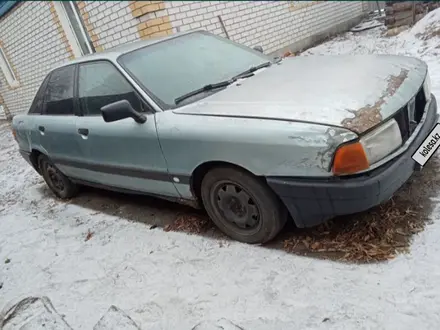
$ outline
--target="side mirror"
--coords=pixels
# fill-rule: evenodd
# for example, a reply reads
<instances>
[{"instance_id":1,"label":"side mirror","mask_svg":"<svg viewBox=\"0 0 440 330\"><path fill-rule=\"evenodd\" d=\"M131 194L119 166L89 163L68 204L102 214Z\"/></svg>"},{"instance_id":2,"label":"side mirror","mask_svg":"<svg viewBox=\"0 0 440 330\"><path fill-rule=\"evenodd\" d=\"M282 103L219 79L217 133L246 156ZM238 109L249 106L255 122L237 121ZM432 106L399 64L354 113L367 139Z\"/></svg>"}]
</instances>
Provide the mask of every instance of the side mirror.
<instances>
[{"instance_id":1,"label":"side mirror","mask_svg":"<svg viewBox=\"0 0 440 330\"><path fill-rule=\"evenodd\" d=\"M145 123L147 119L144 115L134 110L130 103L126 100L121 100L116 102L112 103L106 105L101 108L102 116L105 122L112 122L120 120L127 118L132 118L138 123Z\"/></svg>"},{"instance_id":2,"label":"side mirror","mask_svg":"<svg viewBox=\"0 0 440 330\"><path fill-rule=\"evenodd\" d=\"M264 52L262 46L255 46L253 49L259 52L263 53Z\"/></svg>"}]
</instances>

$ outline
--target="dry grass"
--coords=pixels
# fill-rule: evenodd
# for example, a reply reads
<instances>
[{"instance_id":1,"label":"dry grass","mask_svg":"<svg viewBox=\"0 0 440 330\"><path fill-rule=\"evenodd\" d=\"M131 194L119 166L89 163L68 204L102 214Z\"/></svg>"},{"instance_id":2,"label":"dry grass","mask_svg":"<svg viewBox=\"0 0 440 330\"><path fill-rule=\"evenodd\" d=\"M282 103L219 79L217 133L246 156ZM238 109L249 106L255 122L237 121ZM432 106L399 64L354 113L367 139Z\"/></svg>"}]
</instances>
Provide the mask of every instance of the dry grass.
<instances>
[{"instance_id":1,"label":"dry grass","mask_svg":"<svg viewBox=\"0 0 440 330\"><path fill-rule=\"evenodd\" d=\"M437 196L440 186L440 176L437 170L440 166L439 160L434 157L421 172L414 173L412 177L397 193L389 202L365 212L337 218L315 228L309 229L296 229L292 232L286 232L265 247L272 248L280 248L290 253L312 257L349 262L364 263L382 261L392 259L399 253L408 252L413 236L423 230L428 222L433 206L430 197ZM164 231L178 231L203 235L214 226L206 215L182 213L178 215L174 223L165 227ZM217 230L213 237L224 239L223 235Z\"/></svg>"},{"instance_id":2,"label":"dry grass","mask_svg":"<svg viewBox=\"0 0 440 330\"><path fill-rule=\"evenodd\" d=\"M437 171L438 163L437 159L433 159L422 172L414 174L410 181L403 186L389 202L365 212L354 215L337 218L314 229L300 230L284 241L284 249L289 252L299 254L355 262L372 262L392 259L398 252L407 252L410 246L413 235L418 233L424 229L429 220L429 215L432 210L432 203L429 198L437 194L440 186L440 178Z\"/></svg>"},{"instance_id":3,"label":"dry grass","mask_svg":"<svg viewBox=\"0 0 440 330\"><path fill-rule=\"evenodd\" d=\"M208 229L212 228L212 224L209 218L200 215L190 214L179 214L176 219L172 224L165 226L164 231L177 231L190 233L197 234L201 234L205 233Z\"/></svg>"},{"instance_id":4,"label":"dry grass","mask_svg":"<svg viewBox=\"0 0 440 330\"><path fill-rule=\"evenodd\" d=\"M394 199L386 204L365 213L359 214L343 221L339 219L331 221L309 232L302 233L284 241L285 251L297 253L321 253L323 257L331 257L342 260L363 262L380 261L391 259L400 251L405 251L409 246L409 238L423 229L427 221L420 219L418 212L412 207L408 207L407 202L398 202Z\"/></svg>"}]
</instances>

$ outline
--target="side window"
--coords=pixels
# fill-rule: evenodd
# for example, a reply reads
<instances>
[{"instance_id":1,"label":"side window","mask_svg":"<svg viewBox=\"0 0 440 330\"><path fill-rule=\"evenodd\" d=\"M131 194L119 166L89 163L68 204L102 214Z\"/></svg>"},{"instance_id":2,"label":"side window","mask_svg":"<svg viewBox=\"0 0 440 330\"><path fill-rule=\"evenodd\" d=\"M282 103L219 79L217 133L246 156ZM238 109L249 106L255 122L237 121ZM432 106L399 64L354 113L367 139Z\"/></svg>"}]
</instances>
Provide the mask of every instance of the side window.
<instances>
[{"instance_id":1,"label":"side window","mask_svg":"<svg viewBox=\"0 0 440 330\"><path fill-rule=\"evenodd\" d=\"M74 113L73 89L75 65L71 65L69 66L63 67L52 72L47 85L44 96L44 101L43 114L50 115L73 115Z\"/></svg>"},{"instance_id":2,"label":"side window","mask_svg":"<svg viewBox=\"0 0 440 330\"><path fill-rule=\"evenodd\" d=\"M32 103L29 111L28 114L38 114L38 115L42 113L44 97L44 94L45 88L49 79L50 75L48 75L43 81L36 94Z\"/></svg>"},{"instance_id":3,"label":"side window","mask_svg":"<svg viewBox=\"0 0 440 330\"><path fill-rule=\"evenodd\" d=\"M110 62L93 62L80 65L78 77L78 95L83 113L86 116L101 115L101 107L114 102L127 99L135 110L141 111L141 103L133 88L116 68Z\"/></svg>"}]
</instances>

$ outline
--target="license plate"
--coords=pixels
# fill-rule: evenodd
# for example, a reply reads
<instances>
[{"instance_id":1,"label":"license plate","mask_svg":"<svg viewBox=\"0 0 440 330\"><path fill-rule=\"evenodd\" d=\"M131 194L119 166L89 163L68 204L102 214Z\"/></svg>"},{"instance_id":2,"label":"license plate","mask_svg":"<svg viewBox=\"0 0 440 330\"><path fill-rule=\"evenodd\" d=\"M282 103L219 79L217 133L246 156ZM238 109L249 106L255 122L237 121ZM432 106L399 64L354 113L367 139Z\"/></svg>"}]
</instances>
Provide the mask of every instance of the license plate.
<instances>
[{"instance_id":1,"label":"license plate","mask_svg":"<svg viewBox=\"0 0 440 330\"><path fill-rule=\"evenodd\" d=\"M426 139L422 143L412 156L412 158L416 163L416 169L418 164L420 169L426 164L440 146L440 123L437 123L436 125L428 135Z\"/></svg>"}]
</instances>

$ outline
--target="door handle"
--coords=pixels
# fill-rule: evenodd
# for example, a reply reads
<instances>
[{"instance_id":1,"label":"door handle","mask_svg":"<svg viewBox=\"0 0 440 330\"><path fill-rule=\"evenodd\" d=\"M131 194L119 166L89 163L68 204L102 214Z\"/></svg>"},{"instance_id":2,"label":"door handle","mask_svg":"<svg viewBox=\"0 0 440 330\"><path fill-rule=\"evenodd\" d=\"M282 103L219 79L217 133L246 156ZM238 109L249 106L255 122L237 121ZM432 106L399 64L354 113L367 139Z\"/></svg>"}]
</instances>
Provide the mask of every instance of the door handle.
<instances>
[{"instance_id":1,"label":"door handle","mask_svg":"<svg viewBox=\"0 0 440 330\"><path fill-rule=\"evenodd\" d=\"M85 128L79 128L78 131L79 134L85 136L87 136L89 134L89 130Z\"/></svg>"},{"instance_id":2,"label":"door handle","mask_svg":"<svg viewBox=\"0 0 440 330\"><path fill-rule=\"evenodd\" d=\"M39 131L44 132L45 131L45 127L44 126L40 126L38 127Z\"/></svg>"}]
</instances>

